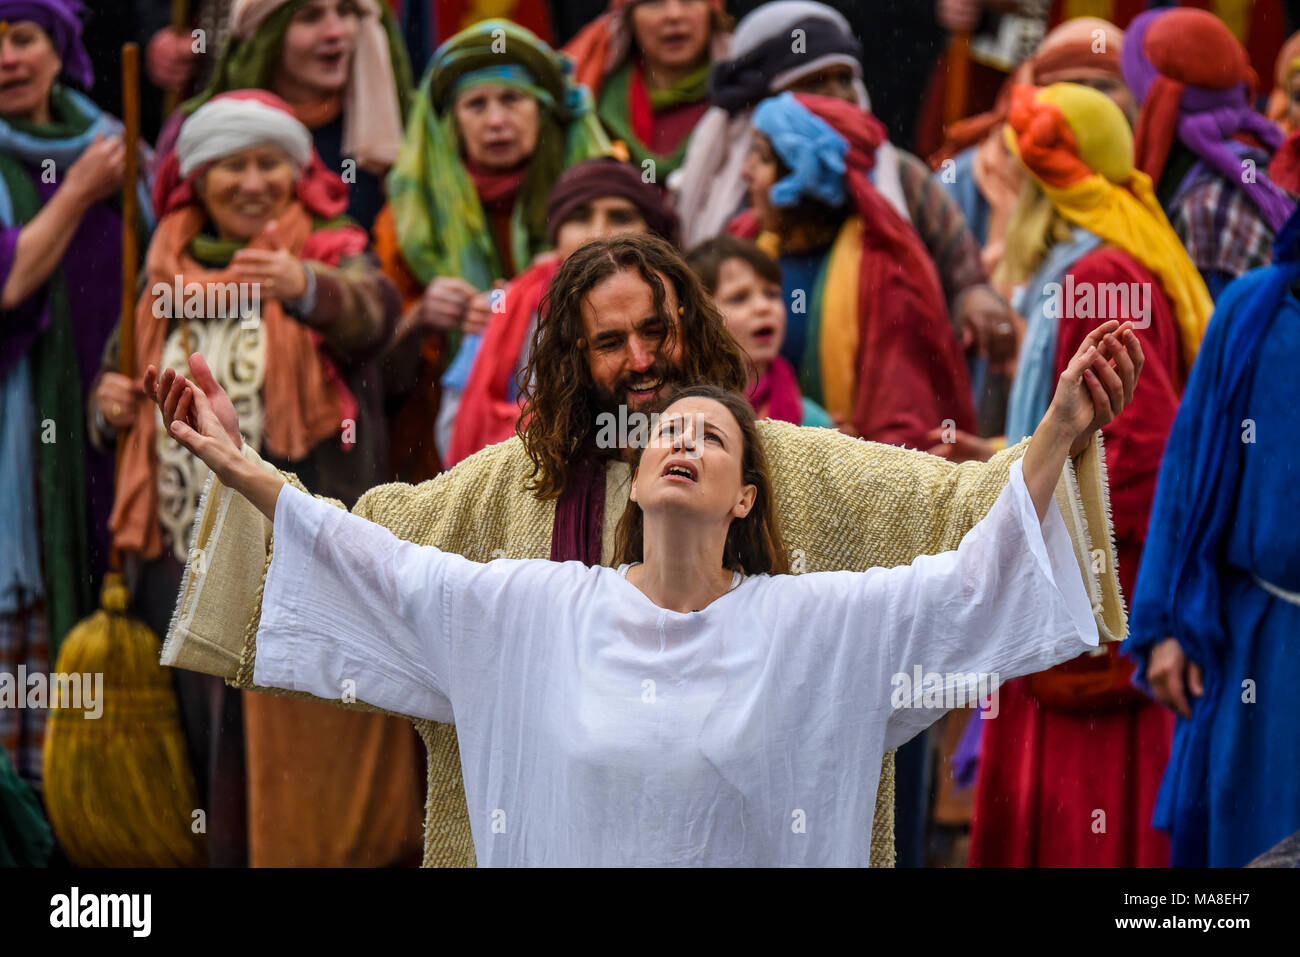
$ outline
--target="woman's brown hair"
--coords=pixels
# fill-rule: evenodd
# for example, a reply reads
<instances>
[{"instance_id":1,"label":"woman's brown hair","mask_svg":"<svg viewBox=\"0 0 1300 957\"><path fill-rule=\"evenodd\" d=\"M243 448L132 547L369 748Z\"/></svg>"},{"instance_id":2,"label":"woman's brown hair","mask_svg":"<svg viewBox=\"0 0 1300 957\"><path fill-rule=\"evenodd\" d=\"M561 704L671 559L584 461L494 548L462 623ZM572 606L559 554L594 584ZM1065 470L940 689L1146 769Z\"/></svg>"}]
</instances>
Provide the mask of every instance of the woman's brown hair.
<instances>
[{"instance_id":1,"label":"woman's brown hair","mask_svg":"<svg viewBox=\"0 0 1300 957\"><path fill-rule=\"evenodd\" d=\"M597 425L595 386L589 370L582 313L582 301L596 285L619 272L634 271L651 287L655 310L667 333L661 350L670 351L674 340L681 345L675 385L711 383L730 389L743 389L746 383L745 358L707 292L673 246L654 235L627 235L592 242L575 251L559 268L540 307L537 325L527 363L516 380L525 403L516 428L532 464L526 487L540 498L556 498L566 489L573 466L594 454ZM681 314L667 314L665 280L673 286Z\"/></svg>"},{"instance_id":2,"label":"woman's brown hair","mask_svg":"<svg viewBox=\"0 0 1300 957\"><path fill-rule=\"evenodd\" d=\"M755 486L756 491L753 506L744 518L733 518L728 529L723 561L724 567L747 574L789 574L789 562L782 539L768 466L752 407L743 393L707 384L698 384L675 389L664 401L657 403L653 411L661 414L677 401L688 398L712 399L727 408L738 424L743 438L742 483ZM629 500L617 526L615 552L617 564L643 561L644 535L643 512L636 502ZM644 448L636 450L633 467L638 467Z\"/></svg>"}]
</instances>

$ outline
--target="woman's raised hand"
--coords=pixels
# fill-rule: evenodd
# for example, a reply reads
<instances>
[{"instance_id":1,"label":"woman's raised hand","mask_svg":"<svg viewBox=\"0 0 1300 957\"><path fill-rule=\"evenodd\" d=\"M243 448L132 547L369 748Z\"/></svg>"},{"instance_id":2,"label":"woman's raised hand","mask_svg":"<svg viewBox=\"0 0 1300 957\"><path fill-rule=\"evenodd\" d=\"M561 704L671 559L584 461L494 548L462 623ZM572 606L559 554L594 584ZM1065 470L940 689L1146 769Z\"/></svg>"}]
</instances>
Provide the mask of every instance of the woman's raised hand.
<instances>
[{"instance_id":1,"label":"woman's raised hand","mask_svg":"<svg viewBox=\"0 0 1300 957\"><path fill-rule=\"evenodd\" d=\"M263 470L242 455L242 441L234 408L227 395L212 375L200 353L190 355L190 367L197 381L190 381L169 368L159 377L156 368L150 364L145 375L145 387L161 410L168 433L184 447L203 461L224 485L239 492L272 522L279 493L285 482L279 472Z\"/></svg>"},{"instance_id":2,"label":"woman's raised hand","mask_svg":"<svg viewBox=\"0 0 1300 957\"><path fill-rule=\"evenodd\" d=\"M1144 357L1132 324L1113 320L1102 324L1086 337L1059 378L1056 392L1022 459L1024 479L1040 520L1045 517L1067 456L1080 454L1087 446L1094 432L1112 421L1131 402Z\"/></svg>"},{"instance_id":3,"label":"woman's raised hand","mask_svg":"<svg viewBox=\"0 0 1300 957\"><path fill-rule=\"evenodd\" d=\"M1143 352L1131 322L1120 323L1115 319L1102 324L1086 337L1060 377L1046 418L1051 418L1071 436L1071 454L1078 454L1086 447L1093 433L1111 422L1131 403L1139 374L1144 362Z\"/></svg>"},{"instance_id":4,"label":"woman's raised hand","mask_svg":"<svg viewBox=\"0 0 1300 957\"><path fill-rule=\"evenodd\" d=\"M169 401L173 392L178 392L179 396L174 406L168 431L180 444L203 461L225 484L230 485L235 466L245 461L238 446L233 443L204 393L196 384L177 376L167 397Z\"/></svg>"},{"instance_id":5,"label":"woman's raised hand","mask_svg":"<svg viewBox=\"0 0 1300 957\"><path fill-rule=\"evenodd\" d=\"M193 383L172 369L165 369L160 375L153 365L148 366L144 379L145 392L158 406L162 414L164 426L173 436L172 425L178 415L181 401L188 387L197 384L225 436L237 452L241 449L243 440L239 428L238 416L228 395L215 378L202 355L196 352L191 355L189 363L194 379ZM195 400L191 399L187 409L192 409Z\"/></svg>"}]
</instances>

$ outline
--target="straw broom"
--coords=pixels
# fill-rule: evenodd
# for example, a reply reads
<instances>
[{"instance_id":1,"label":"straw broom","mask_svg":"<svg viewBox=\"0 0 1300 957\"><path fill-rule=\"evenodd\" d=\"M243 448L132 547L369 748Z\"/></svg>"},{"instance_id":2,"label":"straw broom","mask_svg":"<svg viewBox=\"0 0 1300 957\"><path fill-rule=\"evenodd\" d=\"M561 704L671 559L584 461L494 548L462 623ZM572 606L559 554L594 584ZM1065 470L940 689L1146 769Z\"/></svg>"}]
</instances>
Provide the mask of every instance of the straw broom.
<instances>
[{"instance_id":1,"label":"straw broom","mask_svg":"<svg viewBox=\"0 0 1300 957\"><path fill-rule=\"evenodd\" d=\"M205 837L192 831L192 815L199 805L169 673L159 663L160 641L142 622L126 615L129 596L121 571L123 558L115 548L101 594L101 609L78 624L65 636L55 669L59 675L81 675L81 700L54 700L44 748L45 799L50 823L69 860L76 866L196 866L205 862ZM133 42L122 49L124 142L126 150L122 211L121 373L134 379L134 308L137 264L139 101L139 49ZM86 718L86 678L102 674L100 718ZM126 439L125 429L117 440L119 468Z\"/></svg>"}]
</instances>

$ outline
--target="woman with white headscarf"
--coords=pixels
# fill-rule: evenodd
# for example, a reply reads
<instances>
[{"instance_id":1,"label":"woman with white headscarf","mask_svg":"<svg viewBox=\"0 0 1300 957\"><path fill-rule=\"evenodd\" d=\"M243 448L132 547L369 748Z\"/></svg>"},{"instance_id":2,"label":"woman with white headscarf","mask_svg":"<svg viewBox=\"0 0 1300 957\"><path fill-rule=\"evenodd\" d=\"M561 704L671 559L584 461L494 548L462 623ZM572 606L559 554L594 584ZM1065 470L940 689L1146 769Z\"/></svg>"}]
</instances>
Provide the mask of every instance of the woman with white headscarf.
<instances>
[{"instance_id":1,"label":"woman with white headscarf","mask_svg":"<svg viewBox=\"0 0 1300 957\"><path fill-rule=\"evenodd\" d=\"M229 393L225 422L254 449L348 502L386 475L386 436L375 366L399 313L399 294L368 254L369 234L343 215L349 195L340 176L323 165L308 131L285 102L261 89L217 95L187 119L154 191L160 220L145 258L146 286L136 306L134 368L163 363L190 368L197 380L219 385ZM411 726L394 718L347 713L327 706L230 691L219 679L191 674L178 678L182 719L207 813L208 860L215 866L329 866L393 864L416 852L419 834L419 768ZM178 449L152 405L140 402L123 421L124 445L110 525L114 544L135 568L133 606L159 635L167 630L210 475L175 457ZM97 441L106 447L116 435L103 435Z\"/></svg>"}]
</instances>

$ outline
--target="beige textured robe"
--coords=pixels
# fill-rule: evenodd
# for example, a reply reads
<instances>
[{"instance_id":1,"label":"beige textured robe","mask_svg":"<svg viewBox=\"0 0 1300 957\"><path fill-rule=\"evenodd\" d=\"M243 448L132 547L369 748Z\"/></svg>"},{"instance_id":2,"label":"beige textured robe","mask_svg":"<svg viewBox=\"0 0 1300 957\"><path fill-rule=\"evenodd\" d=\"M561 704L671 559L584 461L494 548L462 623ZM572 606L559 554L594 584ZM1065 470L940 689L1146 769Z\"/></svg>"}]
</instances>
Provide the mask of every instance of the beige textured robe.
<instances>
[{"instance_id":1,"label":"beige textured robe","mask_svg":"<svg viewBox=\"0 0 1300 957\"><path fill-rule=\"evenodd\" d=\"M966 532L986 514L1008 479L1009 465L1023 454L1027 441L1003 452L988 463L953 464L929 454L854 439L834 431L767 420L759 422L774 484L778 513L794 571L863 570L909 563L917 556L955 548ZM530 464L518 437L480 451L443 475L417 486L394 484L371 489L352 511L389 528L396 536L475 559L549 557L555 501L541 501L524 490ZM262 588L270 558L271 524L246 501L214 480L209 489L162 657L163 663L225 677L238 687L251 688ZM1127 628L1117 577L1100 436L1064 470L1055 496L1076 548L1081 576L1093 601L1102 640L1122 640ZM429 756L424 865L471 866L475 863L454 727L415 719ZM893 866L893 752L883 761L870 857L872 866ZM627 500L628 470L620 464L608 472L602 564L613 564L613 529ZM369 708L342 700L343 707Z\"/></svg>"}]
</instances>

